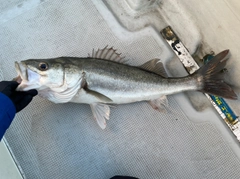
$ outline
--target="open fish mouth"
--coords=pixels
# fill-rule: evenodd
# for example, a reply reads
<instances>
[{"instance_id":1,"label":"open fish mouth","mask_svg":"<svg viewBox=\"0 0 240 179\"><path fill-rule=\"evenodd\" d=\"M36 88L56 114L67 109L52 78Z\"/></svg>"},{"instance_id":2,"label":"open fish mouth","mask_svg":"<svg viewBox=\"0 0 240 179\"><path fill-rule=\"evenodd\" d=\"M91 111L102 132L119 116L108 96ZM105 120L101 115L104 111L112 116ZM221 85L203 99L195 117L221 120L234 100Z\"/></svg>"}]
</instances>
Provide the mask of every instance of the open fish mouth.
<instances>
[{"instance_id":1,"label":"open fish mouth","mask_svg":"<svg viewBox=\"0 0 240 179\"><path fill-rule=\"evenodd\" d=\"M21 63L15 62L15 68L18 74L18 75L15 79L14 77L14 81L18 81L16 82L20 83L24 80L28 80L27 73L27 69L26 65L25 65Z\"/></svg>"},{"instance_id":2,"label":"open fish mouth","mask_svg":"<svg viewBox=\"0 0 240 179\"><path fill-rule=\"evenodd\" d=\"M12 80L19 82L17 83L20 83L16 90L19 91L25 91L38 88L39 87L39 83L40 75L37 73L29 69L25 63L19 62L21 63L15 62L15 68L18 74L18 76Z\"/></svg>"}]
</instances>

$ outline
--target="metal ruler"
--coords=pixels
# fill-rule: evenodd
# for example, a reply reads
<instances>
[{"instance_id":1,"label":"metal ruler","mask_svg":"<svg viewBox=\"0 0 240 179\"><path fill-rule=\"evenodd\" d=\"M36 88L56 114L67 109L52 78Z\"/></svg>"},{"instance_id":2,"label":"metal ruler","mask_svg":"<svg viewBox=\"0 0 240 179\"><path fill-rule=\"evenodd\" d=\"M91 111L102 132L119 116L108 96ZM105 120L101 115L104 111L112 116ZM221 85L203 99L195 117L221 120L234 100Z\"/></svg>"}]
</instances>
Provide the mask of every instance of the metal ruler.
<instances>
[{"instance_id":1,"label":"metal ruler","mask_svg":"<svg viewBox=\"0 0 240 179\"><path fill-rule=\"evenodd\" d=\"M159 33L161 33L163 37L172 49L184 66L190 75L196 71L200 68L188 51L187 49L174 32L171 28L170 26L169 26L165 28ZM206 96L217 111L221 117L231 130L238 140L240 143L240 123L238 120L238 116L236 116L230 107L223 98L221 98L217 96L205 94ZM209 60L211 59L206 59Z\"/></svg>"}]
</instances>

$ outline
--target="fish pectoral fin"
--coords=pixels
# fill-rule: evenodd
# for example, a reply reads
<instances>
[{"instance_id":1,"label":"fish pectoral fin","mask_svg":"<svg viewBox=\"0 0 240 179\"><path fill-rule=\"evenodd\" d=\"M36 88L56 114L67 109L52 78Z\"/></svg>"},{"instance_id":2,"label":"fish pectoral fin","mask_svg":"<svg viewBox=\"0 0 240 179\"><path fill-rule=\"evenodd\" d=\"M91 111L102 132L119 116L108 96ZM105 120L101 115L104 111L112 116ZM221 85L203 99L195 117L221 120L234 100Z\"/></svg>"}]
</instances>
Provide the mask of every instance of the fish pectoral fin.
<instances>
[{"instance_id":1,"label":"fish pectoral fin","mask_svg":"<svg viewBox=\"0 0 240 179\"><path fill-rule=\"evenodd\" d=\"M110 107L108 105L99 103L92 103L94 104L90 104L90 105L94 118L97 122L99 126L103 129L107 128L106 127L106 119L109 120L110 112Z\"/></svg>"},{"instance_id":2,"label":"fish pectoral fin","mask_svg":"<svg viewBox=\"0 0 240 179\"><path fill-rule=\"evenodd\" d=\"M139 67L139 68L155 73L163 77L168 78L167 72L166 71L164 67L162 62L159 61L161 60L156 58L154 59L153 59L147 62L140 66Z\"/></svg>"},{"instance_id":3,"label":"fish pectoral fin","mask_svg":"<svg viewBox=\"0 0 240 179\"><path fill-rule=\"evenodd\" d=\"M160 98L153 100L149 101L149 103L152 107L152 108L161 112L167 112L169 108L167 96L161 96Z\"/></svg>"},{"instance_id":4,"label":"fish pectoral fin","mask_svg":"<svg viewBox=\"0 0 240 179\"><path fill-rule=\"evenodd\" d=\"M112 100L106 96L102 94L92 90L86 89L85 88L86 93L95 97L99 99L100 100L102 101L100 102L108 103L112 102Z\"/></svg>"}]
</instances>

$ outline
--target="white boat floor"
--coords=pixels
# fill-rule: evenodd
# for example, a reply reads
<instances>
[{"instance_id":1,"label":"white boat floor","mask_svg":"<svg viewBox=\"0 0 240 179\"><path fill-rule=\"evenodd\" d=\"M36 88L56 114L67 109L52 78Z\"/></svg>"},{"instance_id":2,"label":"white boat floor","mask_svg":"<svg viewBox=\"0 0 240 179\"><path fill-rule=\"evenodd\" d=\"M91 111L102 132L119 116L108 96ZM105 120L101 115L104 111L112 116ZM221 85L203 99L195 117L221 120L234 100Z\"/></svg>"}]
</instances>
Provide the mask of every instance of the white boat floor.
<instances>
[{"instance_id":1,"label":"white boat floor","mask_svg":"<svg viewBox=\"0 0 240 179\"><path fill-rule=\"evenodd\" d=\"M26 109L18 113L5 136L15 158L27 179L38 178L89 178L98 179L109 178L115 175L128 175L143 178L240 178L239 144L226 125L205 99L205 96L200 94L198 102L199 106L206 106L197 111L192 105L184 93L168 97L172 113L161 113L153 110L149 104L145 102L121 105L111 109L110 119L105 130L100 129L93 117L89 106L84 104L54 104L37 96ZM135 65L139 65L153 58L161 58L171 76L179 76L188 74L158 32L170 24L192 54L203 44L199 53L204 54L212 50L217 53L229 47L232 55L228 65L230 83L240 86L238 78L240 63L237 59L240 54L238 47L239 18L240 7L233 4L238 2L231 0L226 7L223 0L203 1L188 1L184 2L177 0L169 2L162 0L153 1L144 8L139 5L144 2L140 0L132 1L105 1L73 0L69 1L49 0L16 0L11 2L5 1L0 4L0 80L10 80L17 75L14 68L14 61L19 61L31 58L47 58L63 56L72 56L83 57L91 53L92 49L102 48L107 45L113 46ZM235 111L239 111L240 107L239 99L235 102L228 101ZM0 174L3 169L4 162L0 159Z\"/></svg>"}]
</instances>

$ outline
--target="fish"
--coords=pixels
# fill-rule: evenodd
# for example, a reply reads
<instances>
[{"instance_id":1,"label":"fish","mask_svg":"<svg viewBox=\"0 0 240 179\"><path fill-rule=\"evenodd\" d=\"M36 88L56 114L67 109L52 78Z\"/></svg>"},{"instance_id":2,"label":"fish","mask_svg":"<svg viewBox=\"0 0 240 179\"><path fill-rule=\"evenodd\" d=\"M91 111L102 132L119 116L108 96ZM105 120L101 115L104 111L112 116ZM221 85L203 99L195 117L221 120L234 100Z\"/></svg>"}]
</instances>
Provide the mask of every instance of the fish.
<instances>
[{"instance_id":1,"label":"fish","mask_svg":"<svg viewBox=\"0 0 240 179\"><path fill-rule=\"evenodd\" d=\"M45 98L55 103L68 103L68 102L89 104L94 118L102 129L106 129L106 122L110 117L110 105L132 103L142 101L148 101L153 108L160 111L167 105L167 97L165 96L186 91L199 91L205 93L219 96L225 98L234 100L239 99L231 87L224 80L222 71L225 67L228 59L229 50L225 50L216 55L213 59L193 74L183 77L174 78L168 76L163 64L160 59L155 58L139 66L130 65L120 54L116 52L116 49L106 47L95 51L93 50L92 54L85 58L71 57L63 57L44 59L31 59L15 62L15 67L18 74L15 80L19 82L18 91L24 91L36 89L41 97Z\"/></svg>"}]
</instances>

